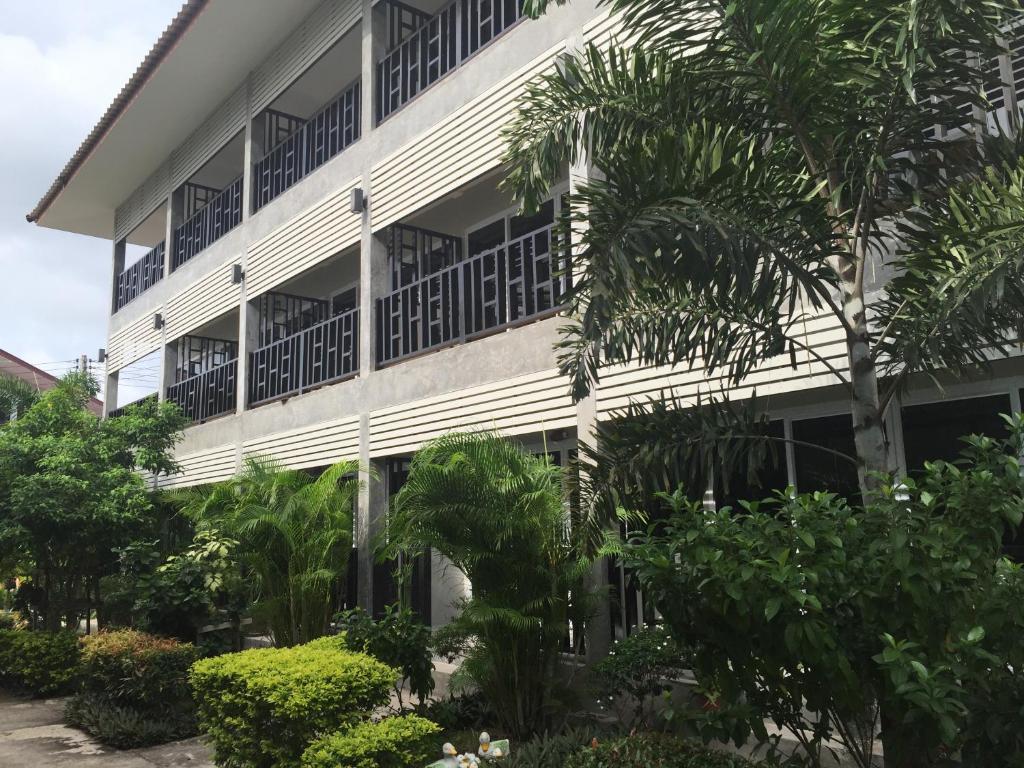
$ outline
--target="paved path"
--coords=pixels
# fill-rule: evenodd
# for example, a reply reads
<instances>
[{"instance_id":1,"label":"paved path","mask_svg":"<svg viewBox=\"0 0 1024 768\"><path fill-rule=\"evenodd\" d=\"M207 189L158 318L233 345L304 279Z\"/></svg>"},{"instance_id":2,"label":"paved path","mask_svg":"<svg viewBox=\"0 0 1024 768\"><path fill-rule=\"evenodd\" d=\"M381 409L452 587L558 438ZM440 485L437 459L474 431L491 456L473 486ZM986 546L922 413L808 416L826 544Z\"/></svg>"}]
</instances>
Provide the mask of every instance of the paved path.
<instances>
[{"instance_id":1,"label":"paved path","mask_svg":"<svg viewBox=\"0 0 1024 768\"><path fill-rule=\"evenodd\" d=\"M47 768L72 765L76 768L184 768L212 768L209 751L198 738L145 749L121 751L100 745L81 731L65 726L62 716L64 699L33 700L18 698L0 691L0 767L5 768Z\"/></svg>"}]
</instances>

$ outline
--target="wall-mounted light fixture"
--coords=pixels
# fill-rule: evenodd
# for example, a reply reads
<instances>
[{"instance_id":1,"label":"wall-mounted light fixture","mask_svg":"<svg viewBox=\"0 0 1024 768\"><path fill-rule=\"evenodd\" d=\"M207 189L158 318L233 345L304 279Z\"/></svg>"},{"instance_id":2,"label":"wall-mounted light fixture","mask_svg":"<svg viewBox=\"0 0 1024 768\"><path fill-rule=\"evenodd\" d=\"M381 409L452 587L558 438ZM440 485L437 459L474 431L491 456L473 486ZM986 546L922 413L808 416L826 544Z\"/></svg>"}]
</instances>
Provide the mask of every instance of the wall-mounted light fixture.
<instances>
[{"instance_id":1,"label":"wall-mounted light fixture","mask_svg":"<svg viewBox=\"0 0 1024 768\"><path fill-rule=\"evenodd\" d=\"M97 358L97 363L104 363L106 359L106 352L105 348L99 348Z\"/></svg>"},{"instance_id":2,"label":"wall-mounted light fixture","mask_svg":"<svg viewBox=\"0 0 1024 768\"><path fill-rule=\"evenodd\" d=\"M154 329L159 330L163 328L164 324L164 319L161 313L156 313L154 316Z\"/></svg>"},{"instance_id":3,"label":"wall-mounted light fixture","mask_svg":"<svg viewBox=\"0 0 1024 768\"><path fill-rule=\"evenodd\" d=\"M232 284L241 284L244 277L244 273L242 269L241 265L235 264L232 268Z\"/></svg>"},{"instance_id":4,"label":"wall-mounted light fixture","mask_svg":"<svg viewBox=\"0 0 1024 768\"><path fill-rule=\"evenodd\" d=\"M355 214L360 214L366 210L367 206L367 199L362 189L360 188L355 188L351 190L350 197L350 211Z\"/></svg>"}]
</instances>

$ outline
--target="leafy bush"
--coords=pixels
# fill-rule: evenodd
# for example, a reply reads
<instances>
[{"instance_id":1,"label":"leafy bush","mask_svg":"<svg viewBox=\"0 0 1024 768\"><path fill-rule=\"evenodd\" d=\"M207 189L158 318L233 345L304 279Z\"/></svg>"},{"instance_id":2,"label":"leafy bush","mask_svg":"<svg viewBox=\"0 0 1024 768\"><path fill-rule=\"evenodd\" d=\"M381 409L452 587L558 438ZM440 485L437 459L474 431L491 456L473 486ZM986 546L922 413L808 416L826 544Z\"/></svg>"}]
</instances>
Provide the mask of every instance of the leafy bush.
<instances>
[{"instance_id":1,"label":"leafy bush","mask_svg":"<svg viewBox=\"0 0 1024 768\"><path fill-rule=\"evenodd\" d=\"M417 696L422 705L434 689L432 654L430 646L431 636L430 628L417 619L413 611L395 606L386 606L383 616L376 620L360 607L336 615L335 621L338 631L342 633L350 650L365 652L387 664L400 670L403 676L395 682L395 690L400 708L403 701L403 688L407 683L411 692Z\"/></svg>"},{"instance_id":2,"label":"leafy bush","mask_svg":"<svg viewBox=\"0 0 1024 768\"><path fill-rule=\"evenodd\" d=\"M328 735L316 741L303 753L302 768L336 768L341 765L347 768L404 768L421 765L440 754L441 744L437 737L441 730L435 723L415 715L388 718L378 722L364 722L348 730Z\"/></svg>"},{"instance_id":3,"label":"leafy bush","mask_svg":"<svg viewBox=\"0 0 1024 768\"><path fill-rule=\"evenodd\" d=\"M540 735L520 743L512 744L509 756L502 764L502 768L564 768L568 759L586 746L590 745L595 737L601 735L593 728L570 728L557 733Z\"/></svg>"},{"instance_id":4,"label":"leafy bush","mask_svg":"<svg viewBox=\"0 0 1024 768\"><path fill-rule=\"evenodd\" d=\"M495 434L452 433L426 443L413 458L408 479L395 498L382 555L417 554L430 550L441 555L469 579L473 590L451 625L451 636L462 635L467 652L459 672L487 697L499 724L512 738L520 739L543 729L558 717L559 697L568 687L561 662L567 627L584 625L594 596L585 586L592 562L578 526L567 524L562 470Z\"/></svg>"},{"instance_id":5,"label":"leafy bush","mask_svg":"<svg viewBox=\"0 0 1024 768\"><path fill-rule=\"evenodd\" d=\"M191 708L185 709L166 708L158 717L137 708L121 706L104 697L87 695L76 695L69 700L64 713L66 722L89 733L102 743L120 749L128 749L165 743L192 736L196 734L196 720Z\"/></svg>"},{"instance_id":6,"label":"leafy bush","mask_svg":"<svg viewBox=\"0 0 1024 768\"><path fill-rule=\"evenodd\" d=\"M753 764L744 758L713 750L692 742L666 735L650 733L639 733L623 738L599 743L576 753L564 764L566 768L647 768L652 765L664 768L752 768Z\"/></svg>"},{"instance_id":7,"label":"leafy bush","mask_svg":"<svg viewBox=\"0 0 1024 768\"><path fill-rule=\"evenodd\" d=\"M25 624L19 612L10 610L0 610L0 630L14 630L24 628Z\"/></svg>"},{"instance_id":8,"label":"leafy bush","mask_svg":"<svg viewBox=\"0 0 1024 768\"><path fill-rule=\"evenodd\" d=\"M357 724L385 702L398 671L366 655L347 650L341 637L324 637L301 646L250 650L198 661L193 665L191 679L201 729L212 738L217 764L229 768L273 768L298 765L305 749L321 734Z\"/></svg>"},{"instance_id":9,"label":"leafy bush","mask_svg":"<svg viewBox=\"0 0 1024 768\"><path fill-rule=\"evenodd\" d=\"M64 712L68 722L87 731L105 743L121 748L144 746L192 735L196 732L194 708L188 682L189 669L198 656L193 645L130 630L120 630L83 638L79 690Z\"/></svg>"},{"instance_id":10,"label":"leafy bush","mask_svg":"<svg viewBox=\"0 0 1024 768\"><path fill-rule=\"evenodd\" d=\"M493 713L482 694L475 691L471 692L450 693L446 698L430 700L424 710L424 715L432 721L437 723L446 731L457 731L462 730L481 731L493 717Z\"/></svg>"},{"instance_id":11,"label":"leafy bush","mask_svg":"<svg viewBox=\"0 0 1024 768\"><path fill-rule=\"evenodd\" d=\"M715 696L716 709L695 721L704 737L768 742L765 719L809 736L802 749L809 764L819 765L822 741L840 740L856 766L874 765L873 740L861 738L880 724L886 763L898 766L938 763L946 754L986 754L986 767L1024 765L1024 741L1018 732L1024 687L1024 616L1018 608L1024 592L1024 571L1001 558L1004 532L1018 528L1024 515L1024 485L1019 457L1024 419L1013 421L1010 440L968 437L962 461L928 463L918 477L884 485L863 506L853 507L833 494L819 493L746 504L745 511L709 513L679 492L665 497L670 518L624 547L626 565L634 570L643 589L672 631L698 641L694 670L700 683Z\"/></svg>"},{"instance_id":12,"label":"leafy bush","mask_svg":"<svg viewBox=\"0 0 1024 768\"><path fill-rule=\"evenodd\" d=\"M640 630L616 644L610 654L593 667L594 681L599 691L599 702L603 709L607 706L620 710L620 720L626 720L626 710L631 709L628 724L632 727L647 725L652 717L653 699L666 691L665 681L679 676L684 669L688 669L692 663L690 650L682 645L663 627L648 627Z\"/></svg>"},{"instance_id":13,"label":"leafy bush","mask_svg":"<svg viewBox=\"0 0 1024 768\"><path fill-rule=\"evenodd\" d=\"M73 632L63 631L54 633L18 630L0 630L0 683L33 695L49 695L63 692L69 688L76 677L80 654L78 638Z\"/></svg>"}]
</instances>

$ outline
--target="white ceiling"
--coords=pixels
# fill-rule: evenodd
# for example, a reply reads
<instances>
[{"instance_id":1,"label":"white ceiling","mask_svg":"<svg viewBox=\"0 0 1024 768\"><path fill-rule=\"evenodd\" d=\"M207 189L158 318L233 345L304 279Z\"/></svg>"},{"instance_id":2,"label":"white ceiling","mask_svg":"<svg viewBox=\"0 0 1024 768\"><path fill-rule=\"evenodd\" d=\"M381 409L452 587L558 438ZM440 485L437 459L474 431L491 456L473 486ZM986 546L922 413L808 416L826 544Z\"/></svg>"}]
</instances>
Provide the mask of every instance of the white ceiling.
<instances>
[{"instance_id":1,"label":"white ceiling","mask_svg":"<svg viewBox=\"0 0 1024 768\"><path fill-rule=\"evenodd\" d=\"M93 150L39 220L41 226L111 239L114 210L220 105L262 61L316 6L319 0L211 0Z\"/></svg>"}]
</instances>

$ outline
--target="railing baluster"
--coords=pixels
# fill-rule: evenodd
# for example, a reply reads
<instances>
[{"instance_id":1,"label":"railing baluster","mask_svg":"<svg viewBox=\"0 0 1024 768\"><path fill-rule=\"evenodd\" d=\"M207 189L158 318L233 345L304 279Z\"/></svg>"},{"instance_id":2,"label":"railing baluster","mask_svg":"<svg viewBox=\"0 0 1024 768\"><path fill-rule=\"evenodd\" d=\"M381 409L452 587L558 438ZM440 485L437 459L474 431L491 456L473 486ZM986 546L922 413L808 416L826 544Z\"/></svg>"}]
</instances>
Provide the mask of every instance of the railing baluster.
<instances>
[{"instance_id":1,"label":"railing baluster","mask_svg":"<svg viewBox=\"0 0 1024 768\"><path fill-rule=\"evenodd\" d=\"M163 278L165 243L161 242L137 261L119 274L117 280L117 291L115 311L120 309L157 283Z\"/></svg>"}]
</instances>

